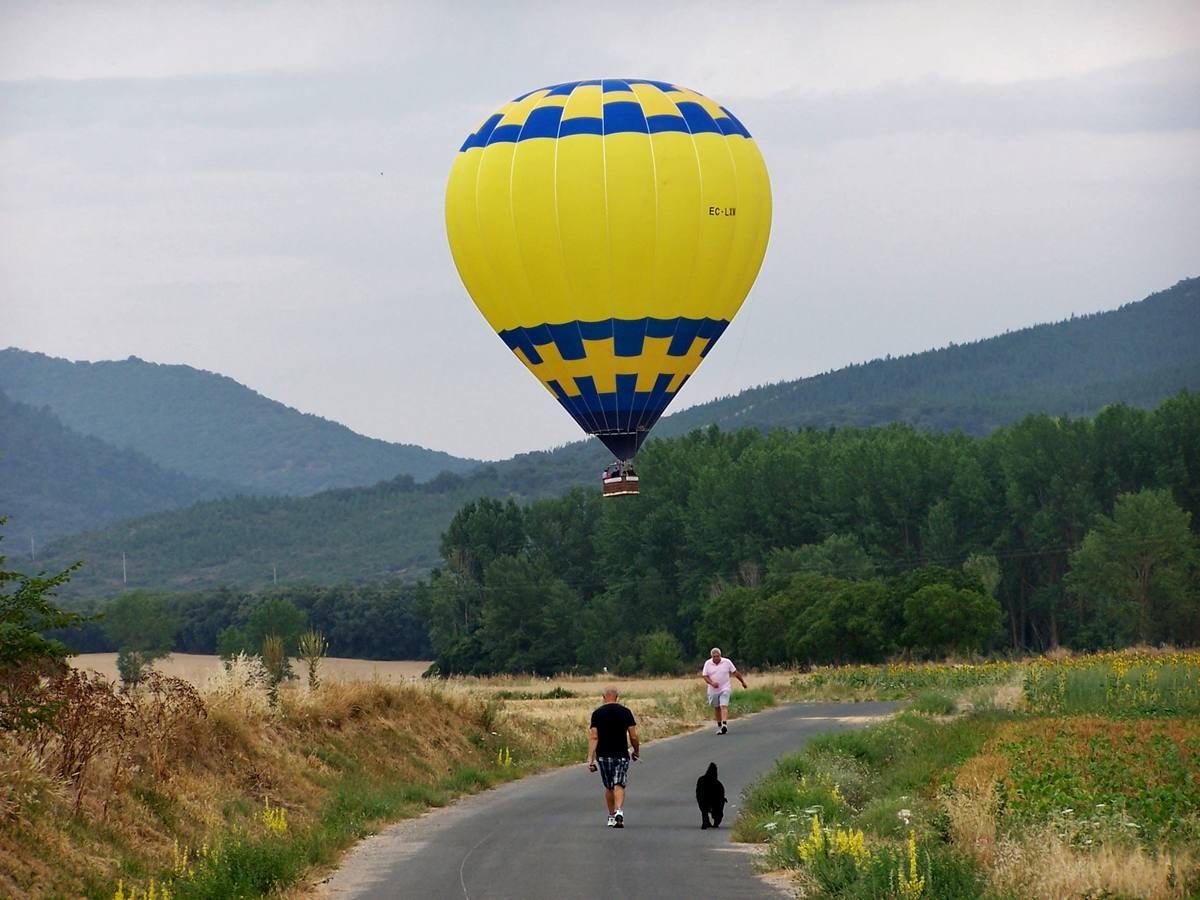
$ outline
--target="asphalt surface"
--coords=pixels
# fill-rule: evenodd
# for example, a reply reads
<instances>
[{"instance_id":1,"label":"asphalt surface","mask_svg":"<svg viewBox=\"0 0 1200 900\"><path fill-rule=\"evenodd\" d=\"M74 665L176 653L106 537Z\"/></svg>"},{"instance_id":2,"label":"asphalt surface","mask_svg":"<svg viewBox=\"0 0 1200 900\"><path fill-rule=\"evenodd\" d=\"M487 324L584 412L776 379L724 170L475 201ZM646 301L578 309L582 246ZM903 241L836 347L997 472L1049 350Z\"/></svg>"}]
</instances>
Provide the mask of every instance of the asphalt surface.
<instances>
[{"instance_id":1,"label":"asphalt surface","mask_svg":"<svg viewBox=\"0 0 1200 900\"><path fill-rule=\"evenodd\" d=\"M780 758L821 732L858 727L897 708L893 703L796 703L732 721L727 735L717 736L714 727L644 745L641 761L631 764L625 810L625 829L609 829L599 776L577 765L513 782L416 819L403 822L363 841L324 887L324 897L453 900L571 898L779 898L779 890L753 874L751 853L730 841L730 830L740 809L741 791ZM702 830L694 795L695 781L715 761L730 800L721 829Z\"/></svg>"}]
</instances>

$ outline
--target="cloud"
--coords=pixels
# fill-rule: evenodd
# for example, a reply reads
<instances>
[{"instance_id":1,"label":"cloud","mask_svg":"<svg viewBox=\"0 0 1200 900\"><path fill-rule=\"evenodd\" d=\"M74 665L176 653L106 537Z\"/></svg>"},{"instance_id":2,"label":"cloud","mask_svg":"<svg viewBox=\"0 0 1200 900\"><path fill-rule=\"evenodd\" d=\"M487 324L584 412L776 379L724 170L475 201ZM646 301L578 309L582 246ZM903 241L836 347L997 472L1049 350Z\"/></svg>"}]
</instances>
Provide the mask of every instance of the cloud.
<instances>
[{"instance_id":1,"label":"cloud","mask_svg":"<svg viewBox=\"0 0 1200 900\"><path fill-rule=\"evenodd\" d=\"M1186 53L1166 59L1122 65L1079 76L998 84L982 84L931 78L864 91L820 94L793 91L783 95L739 104L737 113L756 133L765 131L757 122L767 123L765 130L776 142L806 144L864 138L890 134L964 131L1002 138L1036 131L1127 132L1200 129L1200 53Z\"/></svg>"},{"instance_id":2,"label":"cloud","mask_svg":"<svg viewBox=\"0 0 1200 900\"><path fill-rule=\"evenodd\" d=\"M452 156L469 129L503 100L536 85L600 74L644 74L690 84L730 106L757 136L771 170L776 215L771 248L749 303L679 400L689 405L748 386L1119 304L1193 274L1200 216L1192 201L1200 183L1200 6L1193 2L1006 4L887 0L828 3L755 2L574 5L565 1L494 4L105 3L0 5L0 285L8 343L74 358L143 358L196 365L231 375L268 395L380 436L491 458L572 438L576 427L486 327L461 287L446 246L441 201Z\"/></svg>"}]
</instances>

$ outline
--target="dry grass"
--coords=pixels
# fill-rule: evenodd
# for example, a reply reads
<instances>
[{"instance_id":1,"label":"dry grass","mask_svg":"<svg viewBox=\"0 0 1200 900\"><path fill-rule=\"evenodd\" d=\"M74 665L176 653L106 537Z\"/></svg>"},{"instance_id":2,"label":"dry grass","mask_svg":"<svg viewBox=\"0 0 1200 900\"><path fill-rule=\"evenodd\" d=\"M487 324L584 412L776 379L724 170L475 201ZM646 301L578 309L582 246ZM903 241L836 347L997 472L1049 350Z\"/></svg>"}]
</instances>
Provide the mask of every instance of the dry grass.
<instances>
[{"instance_id":1,"label":"dry grass","mask_svg":"<svg viewBox=\"0 0 1200 900\"><path fill-rule=\"evenodd\" d=\"M109 744L88 764L79 812L74 811L74 790L66 791L56 773L55 743L41 738L0 742L0 799L7 814L0 826L0 898L96 895L97 887L124 878L127 890L137 874L170 871L178 846L217 846L234 833L254 837L264 830L259 815L265 801L286 810L291 829L305 829L318 818L339 777L345 773L395 783L436 784L463 766L483 766L496 752L482 747L481 704L466 697L447 696L430 685L332 681L315 692L291 685L283 691L278 710L267 710L248 687L233 691L216 681L213 692L202 693L204 712L169 716L144 693L133 699L122 742Z\"/></svg>"},{"instance_id":2,"label":"dry grass","mask_svg":"<svg viewBox=\"0 0 1200 900\"><path fill-rule=\"evenodd\" d=\"M1004 757L992 754L981 754L970 759L961 767L955 777L952 790L943 792L941 803L950 823L950 831L954 844L976 860L985 869L990 869L996 860L998 828L996 817L999 799L998 783L1008 771L1009 763Z\"/></svg>"},{"instance_id":3,"label":"dry grass","mask_svg":"<svg viewBox=\"0 0 1200 900\"><path fill-rule=\"evenodd\" d=\"M321 680L344 681L356 681L378 679L386 682L401 683L419 678L430 665L428 661L401 660L397 661L383 661L337 658L324 658L320 664ZM166 675L181 678L199 687L221 666L218 656L176 653L154 663L154 669ZM75 667L95 671L111 681L118 679L115 653L79 654L68 661ZM297 671L304 670L299 661L294 661Z\"/></svg>"},{"instance_id":4,"label":"dry grass","mask_svg":"<svg viewBox=\"0 0 1200 900\"><path fill-rule=\"evenodd\" d=\"M1018 841L1004 841L997 846L991 876L993 886L1014 896L1056 898L1128 897L1155 900L1189 896L1182 882L1197 876L1198 862L1194 854L1185 852L1150 854L1138 847L1106 845L1092 851L1072 847L1050 828L1039 833L1027 834Z\"/></svg>"},{"instance_id":5,"label":"dry grass","mask_svg":"<svg viewBox=\"0 0 1200 900\"><path fill-rule=\"evenodd\" d=\"M676 733L711 717L700 678L519 678L420 680L425 663L322 662L322 685L314 691L302 680L284 684L277 707L270 707L257 661L242 659L226 670L214 657L176 656L157 669L187 675L187 682L172 682L175 693L165 699L147 688L122 701L121 739L105 742L76 783L57 775L53 740L0 741L0 897L110 896L118 877L145 890L149 877L171 871L178 847L196 848L264 836L261 813L264 803L286 810L289 826L298 833L315 826L346 778L365 784L429 786L433 793L462 790L456 772L494 767L498 748L510 749L515 765L500 778L583 756L588 720L604 685L614 683L637 716L644 741ZM78 668L116 672L112 654L76 658ZM792 675L751 679L751 686L787 685ZM577 697L540 698L557 686ZM348 674L365 667L375 677L355 680ZM531 699L500 698L502 691ZM190 707L189 695L203 702Z\"/></svg>"}]
</instances>

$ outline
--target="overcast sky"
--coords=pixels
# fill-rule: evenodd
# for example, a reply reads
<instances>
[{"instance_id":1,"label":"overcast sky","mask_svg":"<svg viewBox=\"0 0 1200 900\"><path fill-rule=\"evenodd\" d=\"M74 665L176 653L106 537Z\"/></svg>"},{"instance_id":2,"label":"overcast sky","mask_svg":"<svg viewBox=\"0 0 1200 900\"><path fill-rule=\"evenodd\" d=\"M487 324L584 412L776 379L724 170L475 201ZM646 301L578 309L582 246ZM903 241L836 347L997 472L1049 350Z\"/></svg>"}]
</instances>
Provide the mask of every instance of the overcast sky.
<instances>
[{"instance_id":1,"label":"overcast sky","mask_svg":"<svg viewBox=\"0 0 1200 900\"><path fill-rule=\"evenodd\" d=\"M602 75L649 77L687 85L730 107L756 137L771 173L776 218L763 270L737 320L676 401L680 408L750 387L1118 306L1200 272L1200 2L874 2L340 3L0 2L0 345L89 360L138 357L217 371L298 409L340 421L365 434L490 459L578 439L576 425L486 326L457 278L444 236L443 193L452 158L470 129L502 102L537 86Z\"/></svg>"}]
</instances>

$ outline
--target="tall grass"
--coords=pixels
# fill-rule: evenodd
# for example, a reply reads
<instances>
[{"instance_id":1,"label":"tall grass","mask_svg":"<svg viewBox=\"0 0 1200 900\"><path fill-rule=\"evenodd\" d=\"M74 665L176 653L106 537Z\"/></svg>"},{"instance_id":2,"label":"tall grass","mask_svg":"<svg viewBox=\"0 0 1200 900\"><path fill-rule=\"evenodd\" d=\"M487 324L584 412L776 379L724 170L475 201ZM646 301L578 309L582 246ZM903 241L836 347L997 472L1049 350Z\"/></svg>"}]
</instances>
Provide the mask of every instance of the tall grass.
<instances>
[{"instance_id":1,"label":"tall grass","mask_svg":"<svg viewBox=\"0 0 1200 900\"><path fill-rule=\"evenodd\" d=\"M1200 897L1200 785L1195 776L1200 740L1200 652L1139 651L1072 657L1068 654L1016 664L847 667L796 678L795 693L819 698L912 697L912 711L862 731L821 736L748 790L735 830L739 838L766 842L768 864L791 869L804 896L853 897Z\"/></svg>"},{"instance_id":2,"label":"tall grass","mask_svg":"<svg viewBox=\"0 0 1200 900\"><path fill-rule=\"evenodd\" d=\"M276 705L271 704L269 675L257 657L242 656L223 667L215 663L199 692L181 680L151 677L137 694L123 695L106 679L72 674L71 688L103 699L106 717L82 716L89 704L64 704L62 728L23 742L3 737L0 748L0 872L0 897L34 893L102 898L143 898L153 884L157 897L166 889L175 897L251 897L282 890L314 867L330 866L347 847L384 824L546 767L581 761L585 757L588 721L606 678L546 684L545 679L459 679L431 682L342 681L334 678L281 684ZM706 723L710 716L699 677L621 680L622 700L634 709L644 741ZM736 694L735 715L757 710L775 701L764 685L786 686L786 675Z\"/></svg>"},{"instance_id":3,"label":"tall grass","mask_svg":"<svg viewBox=\"0 0 1200 900\"><path fill-rule=\"evenodd\" d=\"M865 699L890 700L909 699L924 691L933 690L953 693L980 686L1000 685L1011 680L1023 670L1023 666L1016 663L999 661L974 664L929 663L892 663L875 666L816 667L806 675L794 677L788 695L806 699L854 700Z\"/></svg>"},{"instance_id":4,"label":"tall grass","mask_svg":"<svg viewBox=\"0 0 1200 900\"><path fill-rule=\"evenodd\" d=\"M1200 651L1174 652L1143 652L1114 652L1056 659L1038 659L1031 664L1024 682L1024 689L1030 709L1035 712L1054 715L1097 714L1134 717L1153 716L1200 716Z\"/></svg>"},{"instance_id":5,"label":"tall grass","mask_svg":"<svg viewBox=\"0 0 1200 900\"><path fill-rule=\"evenodd\" d=\"M936 791L941 778L976 752L1006 716L999 713L943 724L907 712L894 719L856 731L827 734L811 740L802 751L780 760L773 772L747 790L735 829L737 839L767 842L770 864L795 870L813 894L844 897L909 896L964 898L983 896L984 881L974 862L946 846Z\"/></svg>"}]
</instances>

